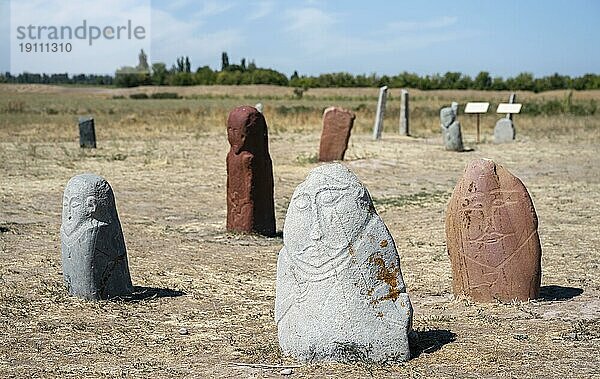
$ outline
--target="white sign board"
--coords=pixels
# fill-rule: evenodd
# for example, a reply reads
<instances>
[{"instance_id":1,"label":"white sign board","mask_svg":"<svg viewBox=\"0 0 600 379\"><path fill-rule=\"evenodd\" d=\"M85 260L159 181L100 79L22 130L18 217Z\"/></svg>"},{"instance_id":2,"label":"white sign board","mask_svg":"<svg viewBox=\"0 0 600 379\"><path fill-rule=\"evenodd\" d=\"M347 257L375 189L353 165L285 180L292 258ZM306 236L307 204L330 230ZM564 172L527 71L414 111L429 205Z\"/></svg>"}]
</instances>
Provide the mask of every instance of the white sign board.
<instances>
[{"instance_id":1,"label":"white sign board","mask_svg":"<svg viewBox=\"0 0 600 379\"><path fill-rule=\"evenodd\" d=\"M522 106L522 104L516 103L501 103L503 104L499 104L496 112L499 113L503 113L516 114L520 113Z\"/></svg>"},{"instance_id":2,"label":"white sign board","mask_svg":"<svg viewBox=\"0 0 600 379\"><path fill-rule=\"evenodd\" d=\"M465 108L464 113L485 113L488 111L489 107L489 102L469 102L471 103L467 103Z\"/></svg>"}]
</instances>

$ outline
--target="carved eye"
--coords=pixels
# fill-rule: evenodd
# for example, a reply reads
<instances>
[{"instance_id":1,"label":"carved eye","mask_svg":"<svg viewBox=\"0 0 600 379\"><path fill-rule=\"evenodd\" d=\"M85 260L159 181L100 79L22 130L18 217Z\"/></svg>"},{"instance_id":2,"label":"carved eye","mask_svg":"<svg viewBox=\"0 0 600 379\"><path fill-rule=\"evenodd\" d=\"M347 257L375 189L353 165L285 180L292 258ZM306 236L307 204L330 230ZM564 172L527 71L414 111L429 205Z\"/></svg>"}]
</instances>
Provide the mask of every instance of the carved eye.
<instances>
[{"instance_id":1,"label":"carved eye","mask_svg":"<svg viewBox=\"0 0 600 379\"><path fill-rule=\"evenodd\" d=\"M305 194L301 195L300 195L294 199L294 203L295 207L301 210L307 209L310 205L310 196Z\"/></svg>"},{"instance_id":2,"label":"carved eye","mask_svg":"<svg viewBox=\"0 0 600 379\"><path fill-rule=\"evenodd\" d=\"M71 208L78 208L81 204L81 203L77 201L73 201L72 203L71 201Z\"/></svg>"},{"instance_id":3,"label":"carved eye","mask_svg":"<svg viewBox=\"0 0 600 379\"><path fill-rule=\"evenodd\" d=\"M327 190L319 194L319 203L323 205L332 205L338 202L342 195L342 191L338 190Z\"/></svg>"},{"instance_id":4,"label":"carved eye","mask_svg":"<svg viewBox=\"0 0 600 379\"><path fill-rule=\"evenodd\" d=\"M492 201L492 205L498 207L504 205L504 201L501 199L495 199Z\"/></svg>"}]
</instances>

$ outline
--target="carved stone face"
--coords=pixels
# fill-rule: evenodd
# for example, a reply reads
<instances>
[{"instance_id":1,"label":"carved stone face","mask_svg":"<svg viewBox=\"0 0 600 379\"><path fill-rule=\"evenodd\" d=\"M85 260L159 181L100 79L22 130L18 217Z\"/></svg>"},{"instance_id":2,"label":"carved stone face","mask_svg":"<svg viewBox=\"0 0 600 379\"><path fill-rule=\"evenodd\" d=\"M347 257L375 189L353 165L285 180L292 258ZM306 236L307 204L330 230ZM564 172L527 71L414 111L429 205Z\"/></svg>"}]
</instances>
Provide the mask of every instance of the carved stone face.
<instances>
[{"instance_id":1,"label":"carved stone face","mask_svg":"<svg viewBox=\"0 0 600 379\"><path fill-rule=\"evenodd\" d=\"M456 295L468 294L473 300L488 302L497 300L510 301L514 299L525 300L537 297L539 292L541 269L541 248L537 231L537 217L530 197L523 183L506 169L490 160L476 159L469 164L457 185L449 204L446 219L446 231L448 251L452 263L453 277L453 289Z\"/></svg>"},{"instance_id":2,"label":"carved stone face","mask_svg":"<svg viewBox=\"0 0 600 379\"><path fill-rule=\"evenodd\" d=\"M454 121L456 117L456 116L453 109L449 107L447 107L441 109L440 114L441 123L443 127L448 128Z\"/></svg>"},{"instance_id":3,"label":"carved stone face","mask_svg":"<svg viewBox=\"0 0 600 379\"><path fill-rule=\"evenodd\" d=\"M326 263L343 254L347 254L346 250L364 228L370 215L371 201L367 192L355 176L340 164L329 164L314 169L306 180L296 189L289 206L284 227L284 244L294 259L313 268L323 267Z\"/></svg>"},{"instance_id":4,"label":"carved stone face","mask_svg":"<svg viewBox=\"0 0 600 379\"><path fill-rule=\"evenodd\" d=\"M249 106L240 106L231 111L228 117L227 124L227 128L228 140L234 153L238 154L242 151L248 151L254 153L262 154L267 148L267 129L266 122L263 115L253 107Z\"/></svg>"},{"instance_id":5,"label":"carved stone face","mask_svg":"<svg viewBox=\"0 0 600 379\"><path fill-rule=\"evenodd\" d=\"M497 168L493 161L485 160L479 160L469 166L466 171L471 181L460 207L463 214L462 219L464 223L466 254L471 255L474 260L491 267L496 267L505 261L516 248L520 248L530 236L532 231L529 223L522 223L520 219L515 219L514 215L518 215L528 208L524 196L515 188L502 188L496 172ZM506 249L509 245L513 249Z\"/></svg>"},{"instance_id":6,"label":"carved stone face","mask_svg":"<svg viewBox=\"0 0 600 379\"><path fill-rule=\"evenodd\" d=\"M236 153L239 153L244 145L247 135L247 128L245 124L241 122L237 122L228 122L227 131L228 141Z\"/></svg>"},{"instance_id":7,"label":"carved stone face","mask_svg":"<svg viewBox=\"0 0 600 379\"><path fill-rule=\"evenodd\" d=\"M85 183L76 181L70 183L65 190L63 198L62 225L63 232L68 236L78 229L87 221L91 219L93 214L96 210L97 203L92 191L85 188Z\"/></svg>"}]
</instances>

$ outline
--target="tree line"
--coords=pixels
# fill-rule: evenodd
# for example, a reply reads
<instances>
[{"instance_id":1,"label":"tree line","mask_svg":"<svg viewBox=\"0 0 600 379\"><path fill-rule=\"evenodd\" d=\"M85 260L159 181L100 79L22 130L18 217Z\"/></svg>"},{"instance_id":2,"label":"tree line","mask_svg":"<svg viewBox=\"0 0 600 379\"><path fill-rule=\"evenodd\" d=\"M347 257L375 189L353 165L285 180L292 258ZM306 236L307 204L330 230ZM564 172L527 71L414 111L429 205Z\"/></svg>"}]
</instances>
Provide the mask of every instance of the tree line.
<instances>
[{"instance_id":1,"label":"tree line","mask_svg":"<svg viewBox=\"0 0 600 379\"><path fill-rule=\"evenodd\" d=\"M175 64L168 68L162 61L148 66L146 54L142 51L139 56L139 64L135 67L123 67L117 70L114 76L106 75L97 75L39 74L25 73L14 76L9 73L0 74L0 82L11 83L64 84L112 85L119 87L133 87L143 85L172 85L177 86L200 85L235 85L264 84L295 87L304 89L313 88L344 87L380 87L385 85L395 88L414 88L424 90L448 89L503 90L515 90L539 92L564 89L583 90L600 89L600 74L587 74L578 77L556 74L536 78L530 73L522 73L514 77L505 78L498 76L492 77L489 72L483 71L473 77L457 72L421 76L414 73L402 72L396 75L359 74L355 75L344 72L320 74L316 76L310 75L299 75L296 70L289 78L284 74L272 69L257 67L254 61L247 61L244 57L238 65L230 63L227 52L221 53L221 70L214 70L207 65L199 67L193 72L190 57L178 57Z\"/></svg>"}]
</instances>

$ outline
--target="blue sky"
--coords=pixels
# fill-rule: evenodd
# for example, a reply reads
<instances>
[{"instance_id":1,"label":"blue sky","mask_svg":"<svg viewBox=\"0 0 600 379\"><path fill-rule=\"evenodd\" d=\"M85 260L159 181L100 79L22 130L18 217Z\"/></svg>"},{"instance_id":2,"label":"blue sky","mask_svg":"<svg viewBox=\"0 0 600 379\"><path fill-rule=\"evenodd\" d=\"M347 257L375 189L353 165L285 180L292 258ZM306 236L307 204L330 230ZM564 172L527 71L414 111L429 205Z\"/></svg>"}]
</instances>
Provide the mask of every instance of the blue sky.
<instances>
[{"instance_id":1,"label":"blue sky","mask_svg":"<svg viewBox=\"0 0 600 379\"><path fill-rule=\"evenodd\" d=\"M301 74L316 74L328 72L395 74L404 71L426 74L459 71L473 76L480 71L487 71L496 76L514 76L521 72L531 72L535 75L600 73L600 1L585 0L503 1L392 1L375 0L367 1L307 1L179 0L167 1L151 0L151 61L173 64L177 56L188 55L194 68L205 65L220 69L220 53L227 50L231 62L238 62L243 57L255 61L259 67L270 67L290 75L295 69ZM0 41L0 70L7 71L6 38ZM3 38L7 33L6 0L0 0L3 24L0 28ZM134 65L137 60L137 51L123 57L123 65ZM59 64L47 70L61 72Z\"/></svg>"}]
</instances>

